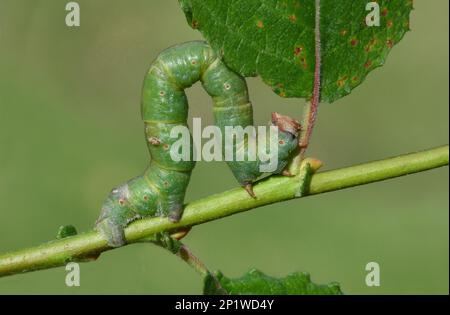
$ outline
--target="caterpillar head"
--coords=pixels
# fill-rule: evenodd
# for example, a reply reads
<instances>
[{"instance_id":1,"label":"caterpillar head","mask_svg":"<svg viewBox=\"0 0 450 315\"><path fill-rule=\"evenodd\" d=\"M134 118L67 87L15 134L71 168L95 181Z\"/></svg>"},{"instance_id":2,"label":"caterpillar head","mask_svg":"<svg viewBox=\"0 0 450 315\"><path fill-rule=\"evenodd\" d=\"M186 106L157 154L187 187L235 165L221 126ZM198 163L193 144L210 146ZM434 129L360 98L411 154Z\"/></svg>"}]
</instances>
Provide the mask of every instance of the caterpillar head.
<instances>
[{"instance_id":1,"label":"caterpillar head","mask_svg":"<svg viewBox=\"0 0 450 315\"><path fill-rule=\"evenodd\" d=\"M272 112L272 125L277 126L281 132L286 132L290 134L295 138L298 138L301 130L301 126L299 122L296 120L288 116L282 115L276 112Z\"/></svg>"},{"instance_id":2,"label":"caterpillar head","mask_svg":"<svg viewBox=\"0 0 450 315\"><path fill-rule=\"evenodd\" d=\"M124 230L123 230L127 223L129 215L128 198L129 194L128 185L124 184L112 190L108 197L106 199L102 206L101 214L100 215L96 222L96 229L106 237L108 241L108 245L112 247L118 247L125 244Z\"/></svg>"},{"instance_id":3,"label":"caterpillar head","mask_svg":"<svg viewBox=\"0 0 450 315\"><path fill-rule=\"evenodd\" d=\"M301 128L300 123L294 119L288 116L282 115L275 112L272 114L272 118L271 125L278 127L278 165L277 169L275 173L281 173L287 165L293 154L298 148L299 142L299 136Z\"/></svg>"}]
</instances>

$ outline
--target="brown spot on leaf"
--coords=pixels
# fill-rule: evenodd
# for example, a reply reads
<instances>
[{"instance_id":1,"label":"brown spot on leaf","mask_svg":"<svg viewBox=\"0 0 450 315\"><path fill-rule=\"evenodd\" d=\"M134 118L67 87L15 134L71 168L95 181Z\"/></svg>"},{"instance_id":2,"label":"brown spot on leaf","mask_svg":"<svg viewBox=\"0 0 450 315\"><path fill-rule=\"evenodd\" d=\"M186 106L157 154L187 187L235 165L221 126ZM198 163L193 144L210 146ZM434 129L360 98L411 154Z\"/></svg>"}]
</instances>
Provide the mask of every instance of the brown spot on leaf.
<instances>
[{"instance_id":1,"label":"brown spot on leaf","mask_svg":"<svg viewBox=\"0 0 450 315\"><path fill-rule=\"evenodd\" d=\"M159 94L161 97L165 96L165 92L164 91L160 91Z\"/></svg>"},{"instance_id":2,"label":"brown spot on leaf","mask_svg":"<svg viewBox=\"0 0 450 315\"><path fill-rule=\"evenodd\" d=\"M169 149L169 145L168 144L164 144L163 147L164 150L168 150Z\"/></svg>"},{"instance_id":3,"label":"brown spot on leaf","mask_svg":"<svg viewBox=\"0 0 450 315\"><path fill-rule=\"evenodd\" d=\"M294 50L294 54L297 56L301 54L302 53L304 49L303 46L296 46Z\"/></svg>"},{"instance_id":4,"label":"brown spot on leaf","mask_svg":"<svg viewBox=\"0 0 450 315\"><path fill-rule=\"evenodd\" d=\"M297 16L295 14L291 14L290 16L289 14L289 20L293 23L295 23L297 20Z\"/></svg>"},{"instance_id":5,"label":"brown spot on leaf","mask_svg":"<svg viewBox=\"0 0 450 315\"><path fill-rule=\"evenodd\" d=\"M199 26L199 22L196 20L192 20L192 21L191 25L193 29L197 29Z\"/></svg>"},{"instance_id":6,"label":"brown spot on leaf","mask_svg":"<svg viewBox=\"0 0 450 315\"><path fill-rule=\"evenodd\" d=\"M372 61L370 60L368 60L364 65L365 68L367 69L371 67L372 65Z\"/></svg>"},{"instance_id":7,"label":"brown spot on leaf","mask_svg":"<svg viewBox=\"0 0 450 315\"><path fill-rule=\"evenodd\" d=\"M344 87L345 83L346 82L348 77L346 76L342 78L337 81L338 88L339 87L341 88Z\"/></svg>"},{"instance_id":8,"label":"brown spot on leaf","mask_svg":"<svg viewBox=\"0 0 450 315\"><path fill-rule=\"evenodd\" d=\"M365 51L368 52L372 51L375 46L377 43L377 39L374 38L369 41L369 42L365 47Z\"/></svg>"},{"instance_id":9,"label":"brown spot on leaf","mask_svg":"<svg viewBox=\"0 0 450 315\"><path fill-rule=\"evenodd\" d=\"M347 35L348 31L345 29L344 29L340 31L340 35L343 36Z\"/></svg>"},{"instance_id":10,"label":"brown spot on leaf","mask_svg":"<svg viewBox=\"0 0 450 315\"><path fill-rule=\"evenodd\" d=\"M389 39L386 41L386 45L390 48L392 48L394 44L393 41L394 40Z\"/></svg>"},{"instance_id":11,"label":"brown spot on leaf","mask_svg":"<svg viewBox=\"0 0 450 315\"><path fill-rule=\"evenodd\" d=\"M387 8L383 8L382 12L381 10L381 15L383 16L387 16L389 12Z\"/></svg>"},{"instance_id":12,"label":"brown spot on leaf","mask_svg":"<svg viewBox=\"0 0 450 315\"><path fill-rule=\"evenodd\" d=\"M350 42L351 46L355 47L358 43L359 42L356 38L352 38Z\"/></svg>"},{"instance_id":13,"label":"brown spot on leaf","mask_svg":"<svg viewBox=\"0 0 450 315\"><path fill-rule=\"evenodd\" d=\"M393 26L393 22L394 21L390 20L388 21L387 22L387 28L391 28Z\"/></svg>"},{"instance_id":14,"label":"brown spot on leaf","mask_svg":"<svg viewBox=\"0 0 450 315\"><path fill-rule=\"evenodd\" d=\"M264 24L262 20L258 20L256 24L257 27L261 29L264 28Z\"/></svg>"},{"instance_id":15,"label":"brown spot on leaf","mask_svg":"<svg viewBox=\"0 0 450 315\"><path fill-rule=\"evenodd\" d=\"M300 60L302 64L302 66L305 70L306 69L308 68L308 64L305 58L303 56Z\"/></svg>"}]
</instances>

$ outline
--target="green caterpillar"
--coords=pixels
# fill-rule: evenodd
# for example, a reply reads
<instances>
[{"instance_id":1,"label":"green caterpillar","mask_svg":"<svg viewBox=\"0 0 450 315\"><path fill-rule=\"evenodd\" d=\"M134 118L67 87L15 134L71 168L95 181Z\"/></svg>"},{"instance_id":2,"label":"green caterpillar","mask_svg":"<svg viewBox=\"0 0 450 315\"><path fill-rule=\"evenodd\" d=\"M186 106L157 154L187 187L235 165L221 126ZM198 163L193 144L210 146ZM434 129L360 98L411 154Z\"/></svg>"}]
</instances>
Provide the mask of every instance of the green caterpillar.
<instances>
[{"instance_id":1,"label":"green caterpillar","mask_svg":"<svg viewBox=\"0 0 450 315\"><path fill-rule=\"evenodd\" d=\"M229 69L206 42L195 41L172 47L162 52L153 63L144 82L141 108L148 148L151 156L150 164L143 174L113 189L103 204L101 213L96 223L96 228L107 237L109 246L116 247L125 245L124 229L130 222L139 218L151 216L166 216L173 222L179 221L182 214L185 194L195 162L194 160L176 162L171 158L170 147L178 140L170 137L172 128L178 126L187 126L188 102L184 90L198 81L202 82L204 88L212 98L215 122L224 135L226 127L253 126L253 109L248 97L247 85L244 78ZM288 162L291 154L298 146L300 125L294 119L273 112L271 125L278 127L276 170L270 173L282 173ZM238 182L254 197L252 183L262 175L261 167L265 162L258 158L254 161L248 161L245 153L246 160L242 161L231 161L227 162ZM246 137L243 141L233 143L233 150L246 150L249 141ZM190 155L192 158L193 150L191 145ZM270 137L266 136L266 141L271 141Z\"/></svg>"}]
</instances>

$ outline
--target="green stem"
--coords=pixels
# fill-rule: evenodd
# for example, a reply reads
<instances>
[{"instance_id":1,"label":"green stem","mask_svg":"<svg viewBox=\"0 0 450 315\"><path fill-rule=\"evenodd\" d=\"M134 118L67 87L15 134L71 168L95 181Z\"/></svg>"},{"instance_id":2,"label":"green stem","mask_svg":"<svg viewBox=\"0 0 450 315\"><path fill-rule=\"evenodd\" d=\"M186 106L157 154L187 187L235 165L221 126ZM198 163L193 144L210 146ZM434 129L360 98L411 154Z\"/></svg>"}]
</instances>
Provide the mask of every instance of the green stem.
<instances>
[{"instance_id":1,"label":"green stem","mask_svg":"<svg viewBox=\"0 0 450 315\"><path fill-rule=\"evenodd\" d=\"M308 147L312 134L316 120L317 116L320 99L321 87L321 30L320 32L321 23L320 19L321 15L320 11L321 7L320 0L315 0L315 65L314 76L313 91L311 100L306 104L305 110L303 114L303 122L302 127L304 128L302 134L300 141L301 150L300 151L300 156L303 157Z\"/></svg>"},{"instance_id":2,"label":"green stem","mask_svg":"<svg viewBox=\"0 0 450 315\"><path fill-rule=\"evenodd\" d=\"M202 199L191 203L187 205L181 221L175 224L164 218L159 217L143 219L132 223L125 231L127 242L132 243L156 233L197 225L262 206L295 198L301 184L298 177L287 177L273 176L260 181L254 188L257 199L250 198L245 190L238 188ZM447 145L438 148L368 163L315 174L312 178L308 195L313 195L370 183L448 165L449 157L449 147ZM8 275L60 266L72 261L83 261L97 257L100 253L110 249L102 235L95 231L91 231L71 237L52 241L39 246L5 254L0 257L0 276Z\"/></svg>"},{"instance_id":3,"label":"green stem","mask_svg":"<svg viewBox=\"0 0 450 315\"><path fill-rule=\"evenodd\" d=\"M216 278L215 274L211 272L207 267L188 247L175 237L168 235L170 239L169 243L165 241L157 240L150 240L150 242L165 249L174 254L180 258L196 271L203 279L204 282L208 276L213 280L215 285L218 290L223 290L219 280Z\"/></svg>"},{"instance_id":4,"label":"green stem","mask_svg":"<svg viewBox=\"0 0 450 315\"><path fill-rule=\"evenodd\" d=\"M210 272L204 263L196 256L195 256L187 246L183 244L180 249L178 253L176 255L179 257L195 270L203 277L206 277Z\"/></svg>"},{"instance_id":5,"label":"green stem","mask_svg":"<svg viewBox=\"0 0 450 315\"><path fill-rule=\"evenodd\" d=\"M153 238L153 237L146 239L141 239L145 243L152 243L166 250L179 257L203 277L205 277L210 274L210 272L204 263L196 256L192 252L189 248L178 239L168 233L159 233L160 237Z\"/></svg>"}]
</instances>

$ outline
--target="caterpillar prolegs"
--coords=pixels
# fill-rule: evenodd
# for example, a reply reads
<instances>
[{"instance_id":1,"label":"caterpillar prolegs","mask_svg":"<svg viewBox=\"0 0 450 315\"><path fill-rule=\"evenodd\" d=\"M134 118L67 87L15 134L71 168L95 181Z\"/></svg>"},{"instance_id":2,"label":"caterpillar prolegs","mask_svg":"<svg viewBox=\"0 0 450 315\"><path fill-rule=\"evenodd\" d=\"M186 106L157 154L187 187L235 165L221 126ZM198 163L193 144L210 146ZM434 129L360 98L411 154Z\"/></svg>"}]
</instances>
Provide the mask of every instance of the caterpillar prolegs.
<instances>
[{"instance_id":1,"label":"caterpillar prolegs","mask_svg":"<svg viewBox=\"0 0 450 315\"><path fill-rule=\"evenodd\" d=\"M107 237L110 246L117 247L125 244L124 229L128 223L138 218L152 216L165 216L174 222L180 221L185 194L195 162L191 159L184 161L174 161L170 154L170 149L177 139L170 137L172 128L178 126L187 126L188 102L184 90L200 80L206 92L212 97L215 123L223 133L227 127L253 126L253 111L249 98L245 79L228 68L206 42L195 41L172 47L162 52L153 63L145 79L143 88L141 110L145 126L145 133L151 158L150 164L143 174L113 189L102 206L102 211L96 223L96 228ZM300 128L298 122L288 117L273 113L271 124L279 128L276 146L277 162L276 169L270 173L281 173L288 163L291 153L297 148ZM260 167L263 162L258 158L256 160L232 161L227 162L237 180L253 196L252 183L263 174ZM234 142L233 150L245 150L248 143L248 137L241 143ZM194 150L190 145L190 156ZM268 135L265 141L271 141Z\"/></svg>"}]
</instances>

